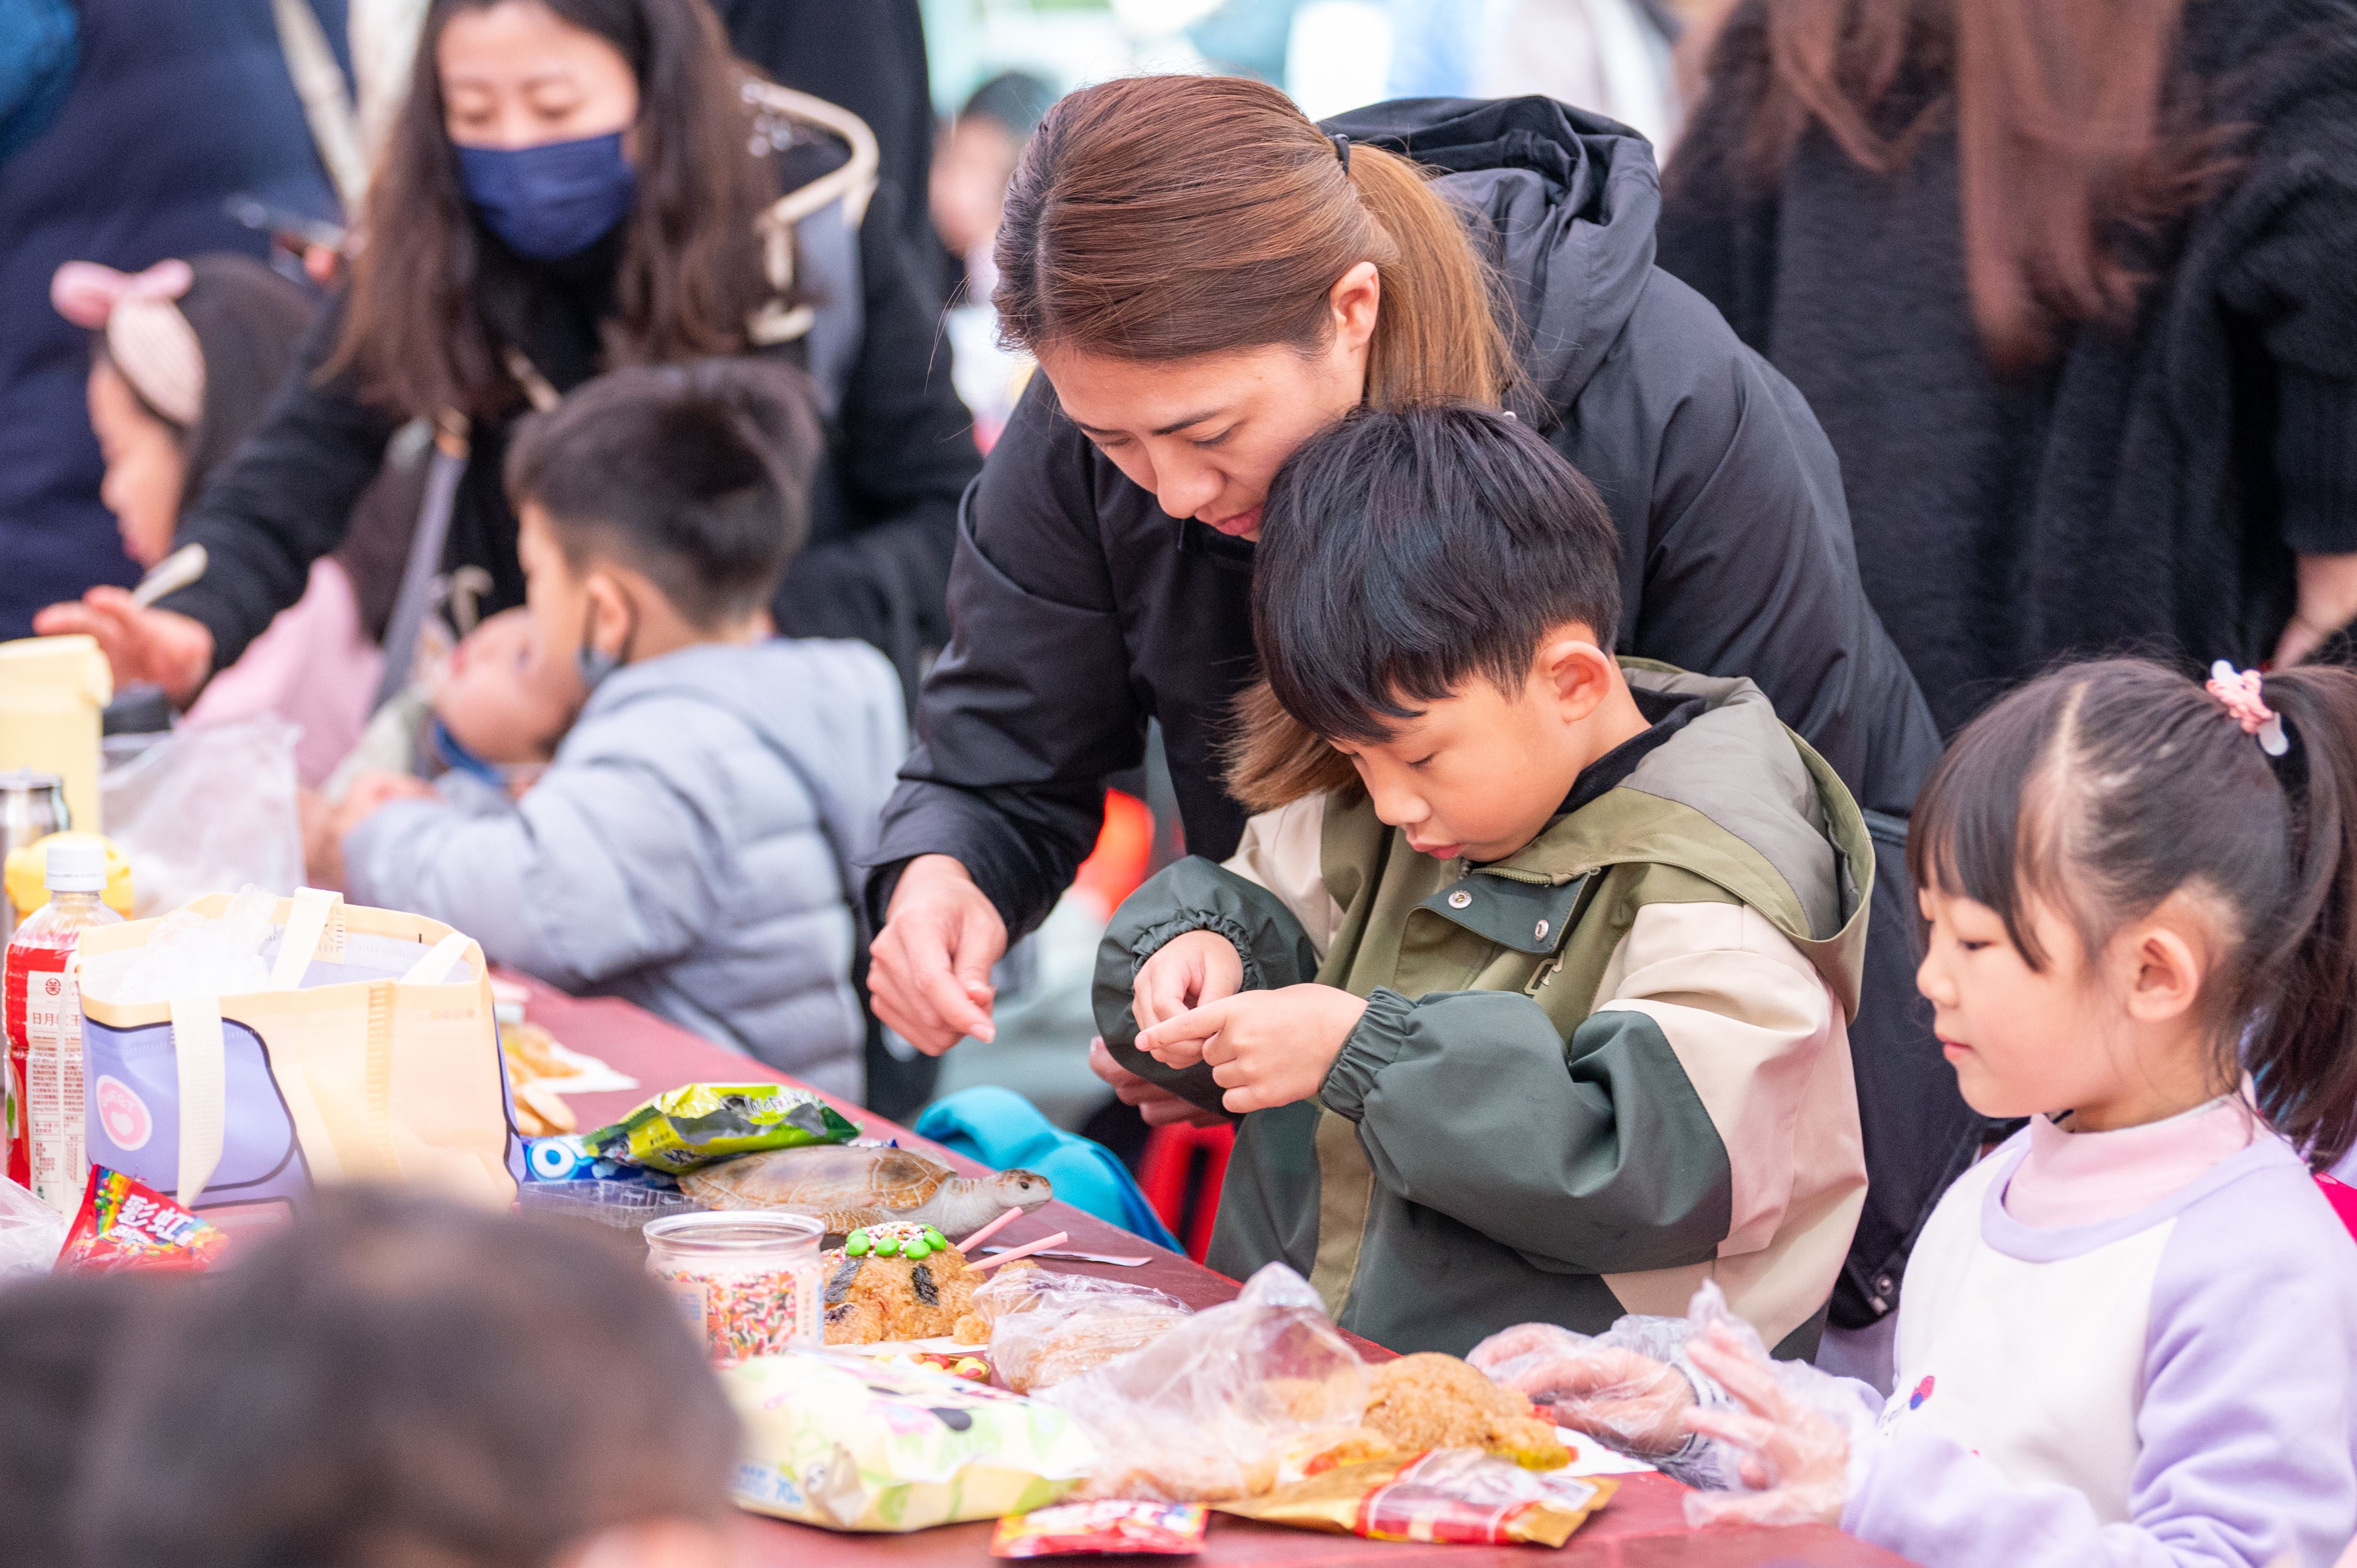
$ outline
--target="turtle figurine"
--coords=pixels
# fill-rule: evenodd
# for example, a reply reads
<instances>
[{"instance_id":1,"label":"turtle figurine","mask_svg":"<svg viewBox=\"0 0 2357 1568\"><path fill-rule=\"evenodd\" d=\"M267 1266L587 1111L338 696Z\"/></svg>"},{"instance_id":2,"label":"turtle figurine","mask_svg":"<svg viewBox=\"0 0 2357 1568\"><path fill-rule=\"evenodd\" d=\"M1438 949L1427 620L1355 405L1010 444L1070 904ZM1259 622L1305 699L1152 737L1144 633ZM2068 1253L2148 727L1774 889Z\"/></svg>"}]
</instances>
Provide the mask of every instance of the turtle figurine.
<instances>
[{"instance_id":1,"label":"turtle figurine","mask_svg":"<svg viewBox=\"0 0 2357 1568\"><path fill-rule=\"evenodd\" d=\"M691 1197L712 1208L776 1209L803 1214L824 1222L830 1236L897 1221L932 1227L952 1236L972 1232L1010 1208L1038 1209L1054 1197L1049 1178L1019 1168L972 1179L904 1148L812 1145L749 1155L708 1165L680 1176L681 1186Z\"/></svg>"}]
</instances>

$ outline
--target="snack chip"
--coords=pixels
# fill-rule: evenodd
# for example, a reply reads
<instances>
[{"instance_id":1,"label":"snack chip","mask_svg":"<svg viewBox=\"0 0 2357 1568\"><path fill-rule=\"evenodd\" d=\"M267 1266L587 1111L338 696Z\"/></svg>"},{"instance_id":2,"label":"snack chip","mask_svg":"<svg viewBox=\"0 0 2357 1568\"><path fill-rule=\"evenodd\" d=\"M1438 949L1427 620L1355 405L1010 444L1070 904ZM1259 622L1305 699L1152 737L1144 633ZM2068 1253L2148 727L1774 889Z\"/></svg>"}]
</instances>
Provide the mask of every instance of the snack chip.
<instances>
[{"instance_id":1,"label":"snack chip","mask_svg":"<svg viewBox=\"0 0 2357 1568\"><path fill-rule=\"evenodd\" d=\"M848 1353L796 1348L723 1369L720 1378L745 1426L746 1441L733 1487L737 1502L749 1510L845 1531L903 1531L1036 1509L1062 1499L1095 1466L1096 1450L1076 1423L1060 1411L931 1369L892 1365Z\"/></svg>"},{"instance_id":2,"label":"snack chip","mask_svg":"<svg viewBox=\"0 0 2357 1568\"><path fill-rule=\"evenodd\" d=\"M128 1269L200 1270L210 1266L227 1243L227 1236L216 1227L128 1176L93 1165L81 1208L55 1265L59 1272Z\"/></svg>"},{"instance_id":3,"label":"snack chip","mask_svg":"<svg viewBox=\"0 0 2357 1568\"><path fill-rule=\"evenodd\" d=\"M1208 1525L1208 1513L1202 1505L1118 1500L1097 1500L1068 1503L1002 1519L994 1531L991 1555L1013 1559L1096 1553L1187 1555L1201 1550Z\"/></svg>"},{"instance_id":4,"label":"snack chip","mask_svg":"<svg viewBox=\"0 0 2357 1568\"><path fill-rule=\"evenodd\" d=\"M813 1092L780 1084L706 1084L697 1082L655 1096L613 1124L583 1135L584 1149L594 1157L652 1168L676 1176L729 1157L785 1148L846 1143L856 1135L857 1127Z\"/></svg>"},{"instance_id":5,"label":"snack chip","mask_svg":"<svg viewBox=\"0 0 2357 1568\"><path fill-rule=\"evenodd\" d=\"M1468 1449L1436 1449L1426 1453L1337 1467L1261 1496L1215 1503L1220 1511L1263 1521L1376 1540L1459 1544L1536 1544L1557 1548L1610 1498L1618 1484L1609 1479L1533 1472L1503 1459Z\"/></svg>"}]
</instances>

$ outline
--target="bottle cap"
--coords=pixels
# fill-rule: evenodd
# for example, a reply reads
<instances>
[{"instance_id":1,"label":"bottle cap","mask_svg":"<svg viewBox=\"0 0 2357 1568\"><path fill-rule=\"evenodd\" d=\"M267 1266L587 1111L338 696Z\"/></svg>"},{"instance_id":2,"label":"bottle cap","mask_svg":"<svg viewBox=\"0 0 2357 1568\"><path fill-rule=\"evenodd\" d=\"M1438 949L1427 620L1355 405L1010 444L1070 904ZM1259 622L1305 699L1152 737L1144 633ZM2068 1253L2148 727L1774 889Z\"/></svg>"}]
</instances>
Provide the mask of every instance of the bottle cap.
<instances>
[{"instance_id":1,"label":"bottle cap","mask_svg":"<svg viewBox=\"0 0 2357 1568\"><path fill-rule=\"evenodd\" d=\"M107 867L105 845L93 838L54 843L47 848L46 884L50 892L102 892L106 884Z\"/></svg>"}]
</instances>

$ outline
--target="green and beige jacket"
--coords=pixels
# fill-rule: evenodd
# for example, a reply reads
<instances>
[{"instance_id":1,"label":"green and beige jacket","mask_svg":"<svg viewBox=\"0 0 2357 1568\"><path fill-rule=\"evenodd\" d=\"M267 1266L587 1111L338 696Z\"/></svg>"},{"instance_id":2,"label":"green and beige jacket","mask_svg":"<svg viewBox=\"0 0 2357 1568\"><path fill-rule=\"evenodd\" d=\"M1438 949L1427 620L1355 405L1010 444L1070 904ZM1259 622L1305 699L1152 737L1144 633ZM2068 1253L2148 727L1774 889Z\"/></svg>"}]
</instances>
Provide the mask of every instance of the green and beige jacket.
<instances>
[{"instance_id":1,"label":"green and beige jacket","mask_svg":"<svg viewBox=\"0 0 2357 1568\"><path fill-rule=\"evenodd\" d=\"M1863 1200L1866 1175L1846 1027L1857 1002L1873 852L1857 808L1830 768L1783 726L1754 684L1624 662L1631 685L1651 707L1698 696L1703 705L1611 789L1563 815L1515 855L1491 865L1438 862L1413 851L1354 786L1256 817L1224 866L1192 858L1165 869L1122 905L1100 950L1095 1011L1107 1044L1125 1065L1214 1109L1222 1093L1204 1069L1171 1070L1135 1051L1129 988L1138 965L1176 935L1210 928L1236 942L1250 989L1314 981L1346 988L1370 1004L1315 1099L1242 1118L1209 1262L1239 1279L1278 1259L1311 1278L1339 1324L1395 1350L1463 1353L1495 1329L1534 1320L1598 1332L1625 1312L1681 1315L1698 1283L1711 1277L1771 1347L1810 1352Z\"/></svg>"}]
</instances>

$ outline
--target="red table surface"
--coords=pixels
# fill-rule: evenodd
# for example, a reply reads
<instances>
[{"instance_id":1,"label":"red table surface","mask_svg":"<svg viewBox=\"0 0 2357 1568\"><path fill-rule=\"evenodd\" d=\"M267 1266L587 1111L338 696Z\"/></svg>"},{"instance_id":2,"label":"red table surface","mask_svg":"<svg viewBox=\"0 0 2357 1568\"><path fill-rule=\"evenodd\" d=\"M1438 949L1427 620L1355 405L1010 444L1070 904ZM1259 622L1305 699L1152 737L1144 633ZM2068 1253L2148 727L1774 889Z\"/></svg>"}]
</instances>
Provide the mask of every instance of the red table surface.
<instances>
[{"instance_id":1,"label":"red table surface","mask_svg":"<svg viewBox=\"0 0 2357 1568\"><path fill-rule=\"evenodd\" d=\"M1215 1516L1205 1552L1185 1562L1200 1564L1282 1563L1302 1568L1378 1563L1402 1568L1555 1564L1556 1568L1907 1568L1903 1560L1828 1527L1689 1530L1681 1517L1683 1486L1661 1475L1625 1476L1610 1506L1591 1519L1558 1554L1526 1547L1491 1548L1368 1541ZM793 1080L757 1062L726 1051L622 1001L573 998L512 974L533 990L527 1015L563 1042L641 1080L640 1090L568 1096L585 1130L614 1121L651 1094L692 1081ZM990 1524L975 1523L899 1535L853 1535L748 1516L742 1559L763 1568L870 1568L877 1564L963 1563L985 1560ZM1237 1283L1058 1201L1009 1225L996 1240L1009 1245L1064 1230L1073 1250L1152 1257L1140 1268L1058 1262L1057 1269L1149 1284L1197 1307L1221 1304L1236 1294ZM870 1136L890 1137L970 1175L985 1167L855 1105L831 1101ZM1358 1339L1370 1359L1389 1359L1392 1352Z\"/></svg>"}]
</instances>

